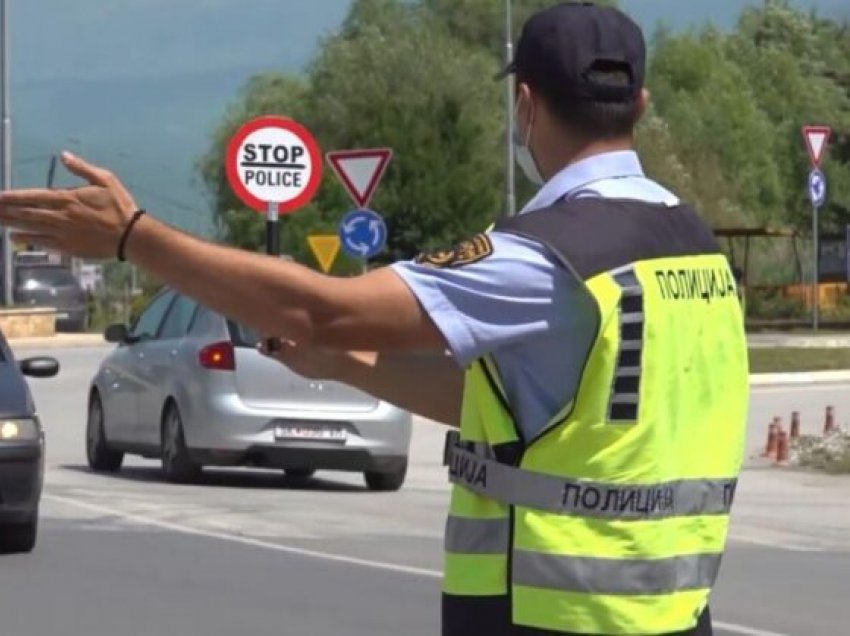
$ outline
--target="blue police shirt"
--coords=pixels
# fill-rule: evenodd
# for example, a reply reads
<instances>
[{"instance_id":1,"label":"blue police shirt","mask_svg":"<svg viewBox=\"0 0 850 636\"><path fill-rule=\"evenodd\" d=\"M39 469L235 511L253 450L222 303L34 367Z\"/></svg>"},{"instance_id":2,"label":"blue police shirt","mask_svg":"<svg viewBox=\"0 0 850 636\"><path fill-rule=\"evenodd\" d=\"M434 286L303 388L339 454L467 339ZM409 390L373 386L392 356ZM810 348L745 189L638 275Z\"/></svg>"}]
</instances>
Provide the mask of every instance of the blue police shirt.
<instances>
[{"instance_id":1,"label":"blue police shirt","mask_svg":"<svg viewBox=\"0 0 850 636\"><path fill-rule=\"evenodd\" d=\"M396 262L392 267L410 288L445 338L454 357L462 368L484 355L492 354L519 426L527 442L539 434L572 399L576 392L584 362L583 353L595 334L593 301L583 283L557 264L547 248L536 241L500 232L489 232L493 250L491 255L476 262L454 268L438 268L413 262ZM639 200L673 206L678 203L677 197L644 175L638 156L631 150L597 155L568 166L552 178L524 208L521 213L548 207L564 198L595 197Z\"/></svg>"}]
</instances>

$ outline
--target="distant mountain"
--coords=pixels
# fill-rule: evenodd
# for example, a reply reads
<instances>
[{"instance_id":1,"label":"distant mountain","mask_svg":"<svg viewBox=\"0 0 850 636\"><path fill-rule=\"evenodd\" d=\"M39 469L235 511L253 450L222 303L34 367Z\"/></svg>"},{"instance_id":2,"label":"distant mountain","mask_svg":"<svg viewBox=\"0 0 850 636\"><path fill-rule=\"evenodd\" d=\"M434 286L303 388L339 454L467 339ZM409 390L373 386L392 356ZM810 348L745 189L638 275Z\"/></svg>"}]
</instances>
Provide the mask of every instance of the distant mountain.
<instances>
[{"instance_id":1,"label":"distant mountain","mask_svg":"<svg viewBox=\"0 0 850 636\"><path fill-rule=\"evenodd\" d=\"M109 166L131 184L140 201L171 221L191 231L206 234L212 230L208 206L193 167L207 145L210 134L241 86L256 72L273 68L291 71L303 69L314 53L319 39L339 27L350 0L144 0L23 0L10 3L15 175L18 185L43 184L52 152L67 148ZM676 30L711 20L723 29L733 25L743 6L756 3L743 0L622 0L621 4L650 32L662 21ZM850 18L850 0L798 0L796 6L815 7L825 15ZM58 184L70 182L60 174Z\"/></svg>"},{"instance_id":2,"label":"distant mountain","mask_svg":"<svg viewBox=\"0 0 850 636\"><path fill-rule=\"evenodd\" d=\"M107 3L94 0L24 0L10 3L13 109L14 177L18 185L44 184L51 154L65 148L107 165L133 186L138 198L165 218L191 231L208 234L212 231L211 215L194 171L195 162L205 150L212 130L245 82L257 72L274 68L298 72L310 59L320 38L339 26L350 0L112 0ZM69 178L57 173L59 185Z\"/></svg>"},{"instance_id":3,"label":"distant mountain","mask_svg":"<svg viewBox=\"0 0 850 636\"><path fill-rule=\"evenodd\" d=\"M205 72L254 66L283 66L299 69L311 56L319 37L338 26L348 7L348 0L11 0L10 5L16 79L22 82L60 78L103 79Z\"/></svg>"},{"instance_id":4,"label":"distant mountain","mask_svg":"<svg viewBox=\"0 0 850 636\"><path fill-rule=\"evenodd\" d=\"M51 153L68 149L108 166L124 178L144 204L163 213L168 219L191 231L207 235L212 229L211 219L201 188L194 184L193 166L204 149L222 113L247 78L261 69L248 67L215 72L189 73L158 77L111 79L60 79L20 84L14 94L13 109L16 114L16 182L20 184L44 183ZM57 186L70 183L68 176L60 171L57 175Z\"/></svg>"}]
</instances>

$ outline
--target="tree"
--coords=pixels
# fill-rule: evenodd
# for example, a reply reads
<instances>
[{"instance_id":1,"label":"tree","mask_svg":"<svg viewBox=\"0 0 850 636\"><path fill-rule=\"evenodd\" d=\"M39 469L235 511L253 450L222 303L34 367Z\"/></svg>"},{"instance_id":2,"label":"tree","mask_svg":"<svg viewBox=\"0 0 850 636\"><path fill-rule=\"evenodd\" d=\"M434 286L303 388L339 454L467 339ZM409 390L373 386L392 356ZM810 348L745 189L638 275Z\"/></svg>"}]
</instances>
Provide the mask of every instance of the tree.
<instances>
[{"instance_id":1,"label":"tree","mask_svg":"<svg viewBox=\"0 0 850 636\"><path fill-rule=\"evenodd\" d=\"M772 136L775 141L773 160L777 165L782 186L781 205L789 222L803 228L811 226L811 208L805 197L805 178L809 165L800 132L801 126L811 123L828 123L836 132L825 170L830 179L830 196L822 218L826 227L850 222L850 145L846 141L850 128L850 63L847 56L840 53L850 51L850 33L847 28L792 9L786 2L769 1L762 7L745 11L734 34L730 37L727 46L730 56L737 61L751 86L754 102L766 113L772 124Z\"/></svg>"},{"instance_id":2,"label":"tree","mask_svg":"<svg viewBox=\"0 0 850 636\"><path fill-rule=\"evenodd\" d=\"M422 0L422 5L444 24L452 36L471 46L489 51L498 60L504 60L505 43L506 5L505 0ZM512 12L512 30L515 40L519 35L523 25L531 15L540 10L554 5L551 0L511 0ZM615 6L618 4L615 0L602 0L596 4Z\"/></svg>"},{"instance_id":3,"label":"tree","mask_svg":"<svg viewBox=\"0 0 850 636\"><path fill-rule=\"evenodd\" d=\"M770 119L757 105L747 79L737 64L726 55L723 36L710 29L697 36L691 34L663 39L656 44L650 70L658 113L667 123L675 143L676 153L691 174L695 176L691 193L703 199L703 213L711 219L736 217L741 221L749 219L766 223L781 217L781 197L780 176L773 157L775 140ZM708 192L703 188L706 171L715 171L712 186ZM712 196L711 192L719 187L723 196Z\"/></svg>"},{"instance_id":4,"label":"tree","mask_svg":"<svg viewBox=\"0 0 850 636\"><path fill-rule=\"evenodd\" d=\"M225 145L239 123L269 112L291 116L310 127L325 150L386 145L393 148L396 156L372 205L388 219L389 245L384 261L410 257L420 250L444 245L485 228L501 211L504 176L505 86L492 78L504 62L504 3L493 0L355 0L339 32L325 39L305 74L296 78L268 72L253 79L227 113L200 165L224 238L238 246L256 249L262 245L263 217L244 208L227 186L222 163ZM822 222L827 231L850 222L850 26L798 11L782 0L767 0L763 5L745 10L731 34L710 28L678 34L660 31L652 43L648 77L654 103L638 130L638 144L647 172L694 204L714 225L792 224L807 230L812 218L804 187L808 166L800 134L801 124L830 123L835 132L825 169L831 186ZM302 262L312 262L304 237L313 232L333 232L351 203L329 170L311 207L284 221L282 247ZM513 0L516 37L525 18L551 0ZM336 273L355 271L358 263L342 259ZM519 175L520 201L533 190Z\"/></svg>"},{"instance_id":5,"label":"tree","mask_svg":"<svg viewBox=\"0 0 850 636\"><path fill-rule=\"evenodd\" d=\"M230 244L243 249L257 249L264 244L264 224L260 215L246 208L233 192L227 180L224 161L228 142L242 123L259 116L270 114L281 114L297 119L308 110L306 104L307 86L303 79L274 72L258 74L250 80L238 98L230 107L213 135L210 148L198 163L198 168L212 201L214 213L220 236Z\"/></svg>"},{"instance_id":6,"label":"tree","mask_svg":"<svg viewBox=\"0 0 850 636\"><path fill-rule=\"evenodd\" d=\"M211 149L200 165L219 219L223 221L223 237L242 247L256 248L261 244L262 226L260 217L244 211L227 186L222 163L225 144L239 123L260 114L279 113L297 118L314 133L325 150L377 146L391 146L396 155L372 205L387 217L389 234L386 259L410 258L419 251L451 243L470 233L483 230L499 213L502 172L502 128L498 85L492 81L493 63L487 54L453 38L435 17L420 7L395 0L357 0L340 33L323 41L319 54L302 80L268 73L253 80L217 130ZM341 216L352 206L332 175L326 174L313 206L286 220L281 245L300 261L310 262L304 238L311 231L333 232Z\"/></svg>"},{"instance_id":7,"label":"tree","mask_svg":"<svg viewBox=\"0 0 850 636\"><path fill-rule=\"evenodd\" d=\"M369 23L350 18L341 35L326 42L310 70L312 112L307 121L328 149L385 145L393 148L396 156L373 203L388 219L390 259L411 257L421 250L451 243L469 233L482 230L501 211L499 200L502 158L498 86L492 81L493 67L489 56L451 37L429 13L388 0L362 0L354 5L353 16L368 15ZM318 203L322 209L345 211L344 194L335 184L321 192ZM367 11L375 4L394 6L393 10Z\"/></svg>"}]
</instances>

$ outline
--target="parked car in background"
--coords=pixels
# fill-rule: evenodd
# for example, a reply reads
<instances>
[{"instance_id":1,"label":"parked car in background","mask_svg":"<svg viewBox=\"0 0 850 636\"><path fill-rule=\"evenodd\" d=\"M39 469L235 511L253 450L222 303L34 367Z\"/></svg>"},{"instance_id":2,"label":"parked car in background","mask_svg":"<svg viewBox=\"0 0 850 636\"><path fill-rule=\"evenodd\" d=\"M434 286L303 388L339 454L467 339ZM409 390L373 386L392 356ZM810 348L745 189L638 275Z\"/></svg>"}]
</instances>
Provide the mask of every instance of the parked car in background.
<instances>
[{"instance_id":1,"label":"parked car in background","mask_svg":"<svg viewBox=\"0 0 850 636\"><path fill-rule=\"evenodd\" d=\"M38 510L43 481L44 461L44 434L29 390L24 376L43 378L55 376L59 370L59 363L51 358L30 358L17 363L1 331L0 334L0 554L32 551L36 543L38 524Z\"/></svg>"},{"instance_id":2,"label":"parked car in background","mask_svg":"<svg viewBox=\"0 0 850 636\"><path fill-rule=\"evenodd\" d=\"M125 452L160 459L167 479L183 483L197 477L204 465L243 466L282 469L290 476L306 478L319 469L363 472L369 488L383 492L401 488L407 471L411 432L411 414L341 383L307 380L256 351L257 335L169 289L156 296L144 309L133 326L116 325L107 329L106 340L119 344L97 371L90 389L86 445L89 464L94 471L118 471Z\"/></svg>"},{"instance_id":3,"label":"parked car in background","mask_svg":"<svg viewBox=\"0 0 850 636\"><path fill-rule=\"evenodd\" d=\"M59 331L82 331L86 328L87 308L87 299L85 291L70 269L64 265L44 262L24 262L17 263L15 270L14 300L16 304L50 307L57 309L56 326Z\"/></svg>"}]
</instances>

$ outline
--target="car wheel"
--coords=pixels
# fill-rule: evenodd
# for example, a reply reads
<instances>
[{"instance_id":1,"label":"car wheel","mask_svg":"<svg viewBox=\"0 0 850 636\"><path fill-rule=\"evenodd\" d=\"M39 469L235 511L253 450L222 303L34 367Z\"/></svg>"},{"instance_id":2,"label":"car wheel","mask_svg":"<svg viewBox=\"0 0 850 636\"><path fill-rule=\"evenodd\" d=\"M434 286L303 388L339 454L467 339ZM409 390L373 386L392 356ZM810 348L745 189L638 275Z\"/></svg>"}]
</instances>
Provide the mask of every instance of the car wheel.
<instances>
[{"instance_id":1,"label":"car wheel","mask_svg":"<svg viewBox=\"0 0 850 636\"><path fill-rule=\"evenodd\" d=\"M364 473L365 482L370 490L378 492L385 492L396 491L400 489L405 481L408 464L406 458L404 462L397 470L389 472L374 472L368 471Z\"/></svg>"},{"instance_id":2,"label":"car wheel","mask_svg":"<svg viewBox=\"0 0 850 636\"><path fill-rule=\"evenodd\" d=\"M0 525L0 554L28 553L32 551L36 544L38 524L38 512L36 511L29 520L20 523L6 524Z\"/></svg>"},{"instance_id":3,"label":"car wheel","mask_svg":"<svg viewBox=\"0 0 850 636\"><path fill-rule=\"evenodd\" d=\"M101 399L98 393L94 393L90 399L87 422L86 439L86 451L88 463L92 470L98 472L115 472L119 470L123 461L124 454L109 448L105 434L105 418Z\"/></svg>"},{"instance_id":4,"label":"car wheel","mask_svg":"<svg viewBox=\"0 0 850 636\"><path fill-rule=\"evenodd\" d=\"M162 427L161 452L162 470L166 478L173 483L188 483L196 479L201 474L202 466L193 460L186 445L182 419L179 410L175 404L171 403L165 409Z\"/></svg>"}]
</instances>

